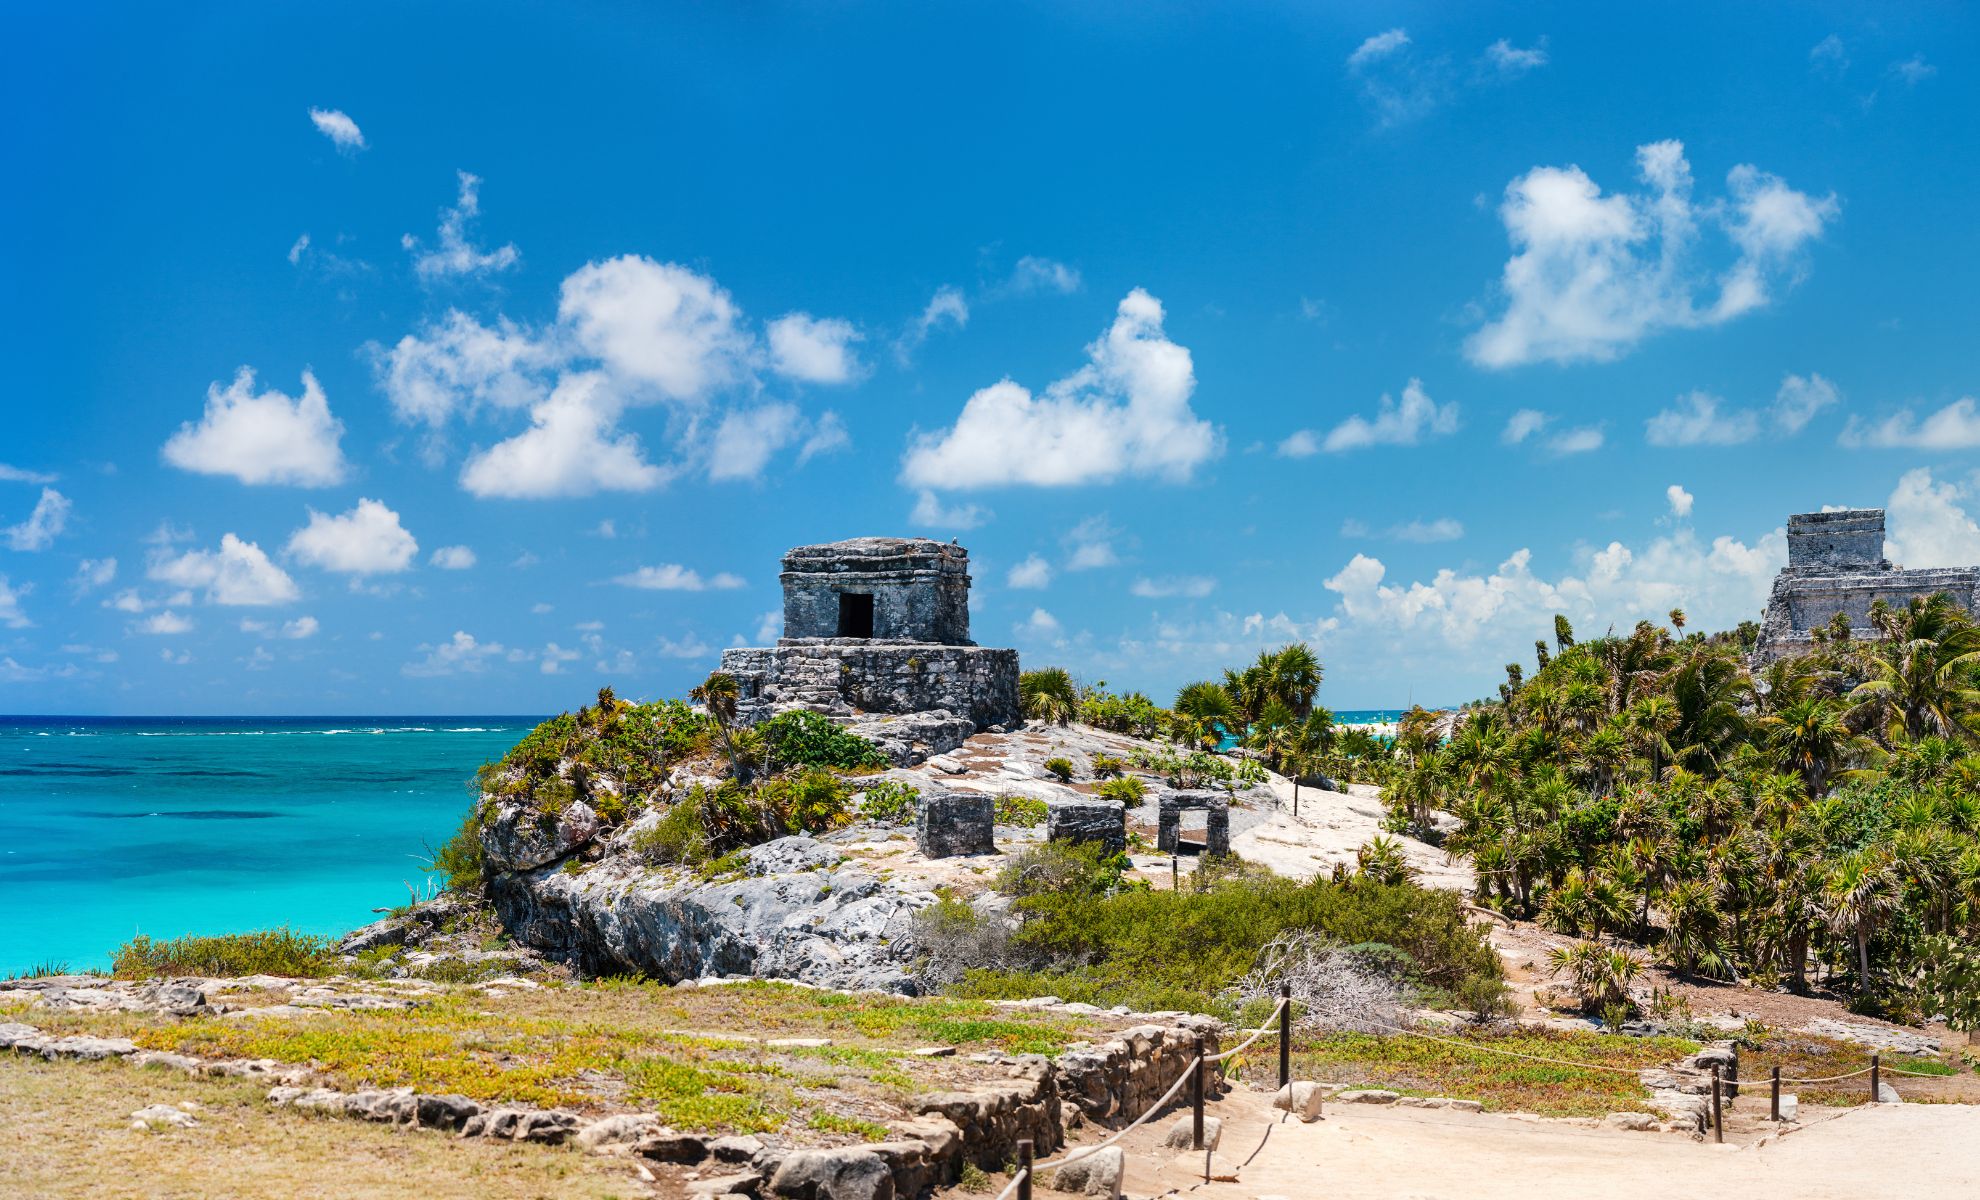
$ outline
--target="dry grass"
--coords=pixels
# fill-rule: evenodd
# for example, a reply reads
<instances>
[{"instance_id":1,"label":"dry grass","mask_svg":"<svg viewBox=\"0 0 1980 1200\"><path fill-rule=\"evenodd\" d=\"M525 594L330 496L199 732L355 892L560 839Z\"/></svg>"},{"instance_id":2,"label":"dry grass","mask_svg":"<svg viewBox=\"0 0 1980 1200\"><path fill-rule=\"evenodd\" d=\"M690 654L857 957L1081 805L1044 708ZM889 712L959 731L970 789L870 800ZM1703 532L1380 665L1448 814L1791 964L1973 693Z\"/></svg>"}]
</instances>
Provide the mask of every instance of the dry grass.
<instances>
[{"instance_id":1,"label":"dry grass","mask_svg":"<svg viewBox=\"0 0 1980 1200\"><path fill-rule=\"evenodd\" d=\"M926 1045L1022 1053L1052 1053L1107 1026L1090 1019L1000 1009L980 1001L842 995L762 982L718 988L678 989L647 983L611 981L495 996L469 988L446 988L438 998L409 1010L335 1011L285 1019L25 1012L20 1017L50 1032L129 1036L146 1048L213 1057L265 1058L315 1067L338 1088L409 1087L481 1100L600 1111L630 1109L648 1112L685 1131L785 1132L816 1142L859 1140L850 1133L908 1113L914 1095L999 1075L999 1069L962 1060L914 1056L911 1049ZM831 1038L827 1047L772 1047L768 1039ZM822 1109L839 1115L821 1123L807 1119Z\"/></svg>"},{"instance_id":2,"label":"dry grass","mask_svg":"<svg viewBox=\"0 0 1980 1200\"><path fill-rule=\"evenodd\" d=\"M1871 1051L1857 1044L1810 1034L1771 1031L1741 1051L1742 1094L1766 1103L1771 1068L1778 1066L1784 1079L1824 1078L1868 1069ZM1920 1059L1907 1055L1884 1054L1885 1067L1933 1074L1938 1079L1890 1074L1884 1077L1909 1102L1942 1102L1973 1103L1980 1095L1980 1082L1959 1068L1937 1059ZM1869 1077L1863 1076L1816 1085L1784 1084L1783 1091L1796 1094L1803 1105L1852 1106L1869 1102Z\"/></svg>"},{"instance_id":3,"label":"dry grass","mask_svg":"<svg viewBox=\"0 0 1980 1200\"><path fill-rule=\"evenodd\" d=\"M298 1196L333 1194L346 1200L504 1200L554 1196L592 1200L649 1195L625 1165L560 1149L449 1138L428 1132L316 1117L266 1106L264 1084L191 1079L176 1072L132 1068L120 1063L49 1062L9 1055L0 1061L0 1126L8 1131L7 1150L0 1154L0 1195L43 1198L143 1197L170 1200L225 1196L233 1200L286 1200ZM149 1104L197 1103L198 1128L157 1133L130 1130L128 1114Z\"/></svg>"},{"instance_id":4,"label":"dry grass","mask_svg":"<svg viewBox=\"0 0 1980 1200\"><path fill-rule=\"evenodd\" d=\"M1669 1063L1697 1049L1696 1044L1670 1038L1630 1038L1568 1032L1525 1029L1504 1033L1473 1033L1454 1039L1468 1044L1461 1047L1409 1037L1342 1033L1299 1043L1293 1056L1293 1077L1388 1089L1408 1095L1444 1096L1481 1101L1487 1110L1524 1111L1546 1116L1599 1116L1618 1111L1648 1111L1649 1092L1631 1075L1597 1067L1636 1069ZM1276 1073L1276 1055L1270 1053L1248 1068L1248 1077L1259 1080ZM1588 1064L1580 1067L1535 1062L1497 1054L1498 1049Z\"/></svg>"}]
</instances>

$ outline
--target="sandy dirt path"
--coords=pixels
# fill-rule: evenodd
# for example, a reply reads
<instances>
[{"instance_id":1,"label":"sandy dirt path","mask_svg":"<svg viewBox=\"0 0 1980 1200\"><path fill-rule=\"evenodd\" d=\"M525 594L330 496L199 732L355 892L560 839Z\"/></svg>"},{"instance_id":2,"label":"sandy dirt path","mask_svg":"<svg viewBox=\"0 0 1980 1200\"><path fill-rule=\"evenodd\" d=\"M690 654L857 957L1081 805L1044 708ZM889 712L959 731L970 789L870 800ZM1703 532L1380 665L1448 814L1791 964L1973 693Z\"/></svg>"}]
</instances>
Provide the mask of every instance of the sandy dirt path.
<instances>
[{"instance_id":1,"label":"sandy dirt path","mask_svg":"<svg viewBox=\"0 0 1980 1200\"><path fill-rule=\"evenodd\" d=\"M1659 1200L1702 1195L1824 1200L1888 1194L1895 1185L1911 1196L1944 1197L1980 1195L1980 1108L1952 1105L1888 1105L1849 1110L1761 1145L1742 1147L1695 1142L1683 1135L1618 1132L1498 1115L1362 1106L1331 1106L1323 1121L1310 1125L1279 1119L1263 1094L1240 1089L1213 1107L1227 1122L1217 1159L1238 1169L1238 1182L1203 1183L1202 1156L1157 1147L1170 1120L1160 1119L1127 1139L1127 1195L1158 1196L1173 1190L1209 1200L1247 1200L1274 1196L1297 1200L1539 1200L1552 1197L1600 1197L1604 1200Z\"/></svg>"}]
</instances>

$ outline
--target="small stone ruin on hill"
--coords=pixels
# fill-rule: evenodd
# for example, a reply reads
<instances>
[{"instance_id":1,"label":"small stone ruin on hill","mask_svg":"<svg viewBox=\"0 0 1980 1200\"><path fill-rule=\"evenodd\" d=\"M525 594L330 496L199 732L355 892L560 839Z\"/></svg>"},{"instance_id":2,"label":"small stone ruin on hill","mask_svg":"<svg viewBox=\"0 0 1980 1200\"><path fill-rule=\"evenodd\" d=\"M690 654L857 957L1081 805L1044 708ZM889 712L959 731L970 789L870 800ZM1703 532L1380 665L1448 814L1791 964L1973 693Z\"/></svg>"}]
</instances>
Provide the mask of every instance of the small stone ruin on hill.
<instances>
[{"instance_id":1,"label":"small stone ruin on hill","mask_svg":"<svg viewBox=\"0 0 1980 1200\"><path fill-rule=\"evenodd\" d=\"M1754 657L1761 664L1806 651L1813 646L1813 630L1828 625L1837 614L1845 615L1855 636L1875 637L1869 610L1880 599L1897 608L1913 598L1945 592L1970 614L1980 605L1980 567L1905 569L1885 558L1885 512L1880 509L1853 509L1790 515L1788 523L1789 562L1774 582Z\"/></svg>"},{"instance_id":2,"label":"small stone ruin on hill","mask_svg":"<svg viewBox=\"0 0 1980 1200\"><path fill-rule=\"evenodd\" d=\"M841 718L903 765L953 748L976 731L1014 727L1022 723L1018 692L1019 662L1015 649L978 647L969 637L969 570L967 550L956 544L918 538L866 537L791 549L783 558L784 631L775 647L724 650L720 667L738 681L738 717L751 724L792 708L811 709Z\"/></svg>"}]
</instances>

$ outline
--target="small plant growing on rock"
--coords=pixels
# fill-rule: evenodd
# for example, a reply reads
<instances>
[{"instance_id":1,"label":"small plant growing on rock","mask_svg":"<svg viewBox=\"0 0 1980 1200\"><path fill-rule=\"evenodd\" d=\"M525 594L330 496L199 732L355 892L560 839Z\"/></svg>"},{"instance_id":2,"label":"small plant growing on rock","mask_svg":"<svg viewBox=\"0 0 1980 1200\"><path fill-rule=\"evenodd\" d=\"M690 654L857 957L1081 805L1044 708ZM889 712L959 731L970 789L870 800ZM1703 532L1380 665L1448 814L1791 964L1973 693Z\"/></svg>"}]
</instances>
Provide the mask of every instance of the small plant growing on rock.
<instances>
[{"instance_id":1,"label":"small plant growing on rock","mask_svg":"<svg viewBox=\"0 0 1980 1200\"><path fill-rule=\"evenodd\" d=\"M1056 756L1046 760L1043 764L1044 769L1063 783L1071 783L1076 768L1070 759L1063 756Z\"/></svg>"},{"instance_id":2,"label":"small plant growing on rock","mask_svg":"<svg viewBox=\"0 0 1980 1200\"><path fill-rule=\"evenodd\" d=\"M1119 801L1130 807L1138 805L1146 794L1146 786L1140 778L1132 776L1121 776L1105 780L1096 786L1095 791L1100 797Z\"/></svg>"},{"instance_id":3,"label":"small plant growing on rock","mask_svg":"<svg viewBox=\"0 0 1980 1200\"><path fill-rule=\"evenodd\" d=\"M1095 756L1092 761L1092 772L1095 779L1108 779L1121 776L1127 765L1123 758L1103 753Z\"/></svg>"},{"instance_id":4,"label":"small plant growing on rock","mask_svg":"<svg viewBox=\"0 0 1980 1200\"><path fill-rule=\"evenodd\" d=\"M779 714L757 726L765 741L770 758L779 769L793 767L828 767L841 769L886 768L890 761L873 743L849 732L826 715L808 710L798 709Z\"/></svg>"},{"instance_id":5,"label":"small plant growing on rock","mask_svg":"<svg viewBox=\"0 0 1980 1200\"><path fill-rule=\"evenodd\" d=\"M911 823L915 818L919 793L917 789L895 780L882 780L867 788L860 800L860 812L868 820L879 824L900 825Z\"/></svg>"},{"instance_id":6,"label":"small plant growing on rock","mask_svg":"<svg viewBox=\"0 0 1980 1200\"><path fill-rule=\"evenodd\" d=\"M1047 816L1047 807L1044 801L1024 795L1004 795L996 799L994 808L995 814L994 819L997 824L1023 828L1033 828L1043 823Z\"/></svg>"}]
</instances>

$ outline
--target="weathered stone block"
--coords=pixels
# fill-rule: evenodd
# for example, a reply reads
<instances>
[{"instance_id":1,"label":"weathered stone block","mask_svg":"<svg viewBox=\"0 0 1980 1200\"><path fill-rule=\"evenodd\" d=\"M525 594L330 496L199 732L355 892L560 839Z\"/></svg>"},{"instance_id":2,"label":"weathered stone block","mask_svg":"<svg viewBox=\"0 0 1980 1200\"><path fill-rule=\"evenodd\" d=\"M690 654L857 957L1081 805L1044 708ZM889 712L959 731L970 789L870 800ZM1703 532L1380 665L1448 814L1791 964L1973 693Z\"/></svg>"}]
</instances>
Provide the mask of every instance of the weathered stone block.
<instances>
[{"instance_id":1,"label":"weathered stone block","mask_svg":"<svg viewBox=\"0 0 1980 1200\"><path fill-rule=\"evenodd\" d=\"M1081 842L1097 842L1118 853L1126 850L1125 809L1119 802L1098 800L1062 800L1047 802L1047 839Z\"/></svg>"},{"instance_id":2,"label":"weathered stone block","mask_svg":"<svg viewBox=\"0 0 1980 1200\"><path fill-rule=\"evenodd\" d=\"M1210 791L1179 791L1163 794L1158 803L1158 849L1173 854L1179 851L1182 815L1186 810L1201 810L1206 812L1206 840L1203 853L1209 856L1229 854L1229 802L1225 796Z\"/></svg>"},{"instance_id":3,"label":"weathered stone block","mask_svg":"<svg viewBox=\"0 0 1980 1200\"><path fill-rule=\"evenodd\" d=\"M924 791L918 801L916 811L916 842L922 853L931 858L994 853L994 799L988 795L956 791Z\"/></svg>"},{"instance_id":4,"label":"weathered stone block","mask_svg":"<svg viewBox=\"0 0 1980 1200\"><path fill-rule=\"evenodd\" d=\"M1853 638L1878 638L1871 618L1872 607L1880 600L1897 608L1916 598L1944 592L1969 613L1980 607L1980 567L1952 567L1905 570L1884 556L1884 511L1870 509L1792 515L1788 521L1789 563L1775 579L1754 656L1760 664L1805 651L1813 645L1813 631L1827 626L1838 614L1847 620Z\"/></svg>"}]
</instances>

